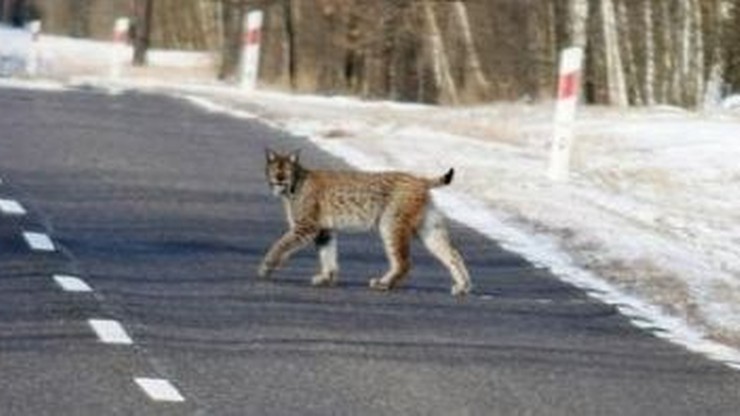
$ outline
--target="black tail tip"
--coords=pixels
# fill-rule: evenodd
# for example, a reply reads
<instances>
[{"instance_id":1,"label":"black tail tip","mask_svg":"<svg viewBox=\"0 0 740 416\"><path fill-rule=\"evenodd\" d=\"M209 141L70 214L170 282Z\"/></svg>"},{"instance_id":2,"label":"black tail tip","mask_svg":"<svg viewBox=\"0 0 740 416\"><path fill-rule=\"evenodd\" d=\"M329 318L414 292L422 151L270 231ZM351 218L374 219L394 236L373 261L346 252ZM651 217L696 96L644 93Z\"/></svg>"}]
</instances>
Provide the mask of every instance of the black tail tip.
<instances>
[{"instance_id":1,"label":"black tail tip","mask_svg":"<svg viewBox=\"0 0 740 416\"><path fill-rule=\"evenodd\" d=\"M450 168L446 174L442 177L442 183L445 185L447 185L451 183L454 176L454 168Z\"/></svg>"}]
</instances>

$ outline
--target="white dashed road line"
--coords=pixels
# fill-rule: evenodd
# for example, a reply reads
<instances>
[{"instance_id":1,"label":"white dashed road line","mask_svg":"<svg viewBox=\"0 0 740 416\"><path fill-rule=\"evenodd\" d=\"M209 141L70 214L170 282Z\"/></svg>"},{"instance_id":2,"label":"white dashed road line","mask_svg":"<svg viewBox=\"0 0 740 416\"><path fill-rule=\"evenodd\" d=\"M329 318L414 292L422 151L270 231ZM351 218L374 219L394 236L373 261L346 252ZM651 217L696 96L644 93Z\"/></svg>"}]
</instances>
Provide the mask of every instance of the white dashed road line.
<instances>
[{"instance_id":1,"label":"white dashed road line","mask_svg":"<svg viewBox=\"0 0 740 416\"><path fill-rule=\"evenodd\" d=\"M54 275L53 277L55 281L64 291L71 292L92 292L92 288L85 282L81 279L77 277L64 275Z\"/></svg>"},{"instance_id":2,"label":"white dashed road line","mask_svg":"<svg viewBox=\"0 0 740 416\"><path fill-rule=\"evenodd\" d=\"M102 343L128 345L133 344L133 341L119 322L114 320L94 319L90 319L87 321Z\"/></svg>"},{"instance_id":3,"label":"white dashed road line","mask_svg":"<svg viewBox=\"0 0 740 416\"><path fill-rule=\"evenodd\" d=\"M27 213L24 207L18 202L14 200L4 199L0 199L0 212L6 215L21 216Z\"/></svg>"},{"instance_id":4,"label":"white dashed road line","mask_svg":"<svg viewBox=\"0 0 740 416\"><path fill-rule=\"evenodd\" d=\"M151 400L159 402L184 402L185 399L175 386L167 379L146 377L137 377L133 380ZM134 342L119 321L106 319L89 319L88 324L101 342L108 344L130 345ZM56 251L56 246L47 233L24 231L22 235L29 248L34 251L51 252ZM64 275L53 275L54 281L66 292L88 293L94 291L84 280L76 276ZM22 216L27 215L26 209L16 200L0 198L0 214L8 216ZM0 177L0 185L4 184Z\"/></svg>"},{"instance_id":5,"label":"white dashed road line","mask_svg":"<svg viewBox=\"0 0 740 416\"><path fill-rule=\"evenodd\" d=\"M37 251L43 251L52 252L56 250L55 245L47 234L35 232L23 232L23 236L26 242L31 249Z\"/></svg>"},{"instance_id":6,"label":"white dashed road line","mask_svg":"<svg viewBox=\"0 0 740 416\"><path fill-rule=\"evenodd\" d=\"M166 379L139 377L134 379L138 386L154 401L173 402L184 402L185 398L180 393L174 385Z\"/></svg>"}]
</instances>

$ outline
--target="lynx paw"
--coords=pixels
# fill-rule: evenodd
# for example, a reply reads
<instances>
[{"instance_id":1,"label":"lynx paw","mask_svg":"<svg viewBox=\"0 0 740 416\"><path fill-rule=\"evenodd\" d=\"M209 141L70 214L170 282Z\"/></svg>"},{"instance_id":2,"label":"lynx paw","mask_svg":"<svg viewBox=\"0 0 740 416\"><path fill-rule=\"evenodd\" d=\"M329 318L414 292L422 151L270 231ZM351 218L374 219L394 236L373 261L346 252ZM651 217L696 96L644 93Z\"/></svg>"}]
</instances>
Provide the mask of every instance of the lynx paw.
<instances>
[{"instance_id":1,"label":"lynx paw","mask_svg":"<svg viewBox=\"0 0 740 416\"><path fill-rule=\"evenodd\" d=\"M462 285L454 284L451 289L451 293L453 296L457 296L461 297L466 295L469 294L472 288L470 284L464 285Z\"/></svg>"},{"instance_id":2,"label":"lynx paw","mask_svg":"<svg viewBox=\"0 0 740 416\"><path fill-rule=\"evenodd\" d=\"M319 287L323 287L332 286L336 285L337 277L335 271L327 274L318 274L314 276L311 281L312 286Z\"/></svg>"},{"instance_id":3,"label":"lynx paw","mask_svg":"<svg viewBox=\"0 0 740 416\"><path fill-rule=\"evenodd\" d=\"M267 263L263 262L259 267L257 273L259 278L263 279L267 279L271 278L272 272L274 271L275 267L276 266L270 265Z\"/></svg>"},{"instance_id":4,"label":"lynx paw","mask_svg":"<svg viewBox=\"0 0 740 416\"><path fill-rule=\"evenodd\" d=\"M369 283L369 287L374 290L381 291L388 291L392 288L391 287L388 283L379 278L372 278Z\"/></svg>"}]
</instances>

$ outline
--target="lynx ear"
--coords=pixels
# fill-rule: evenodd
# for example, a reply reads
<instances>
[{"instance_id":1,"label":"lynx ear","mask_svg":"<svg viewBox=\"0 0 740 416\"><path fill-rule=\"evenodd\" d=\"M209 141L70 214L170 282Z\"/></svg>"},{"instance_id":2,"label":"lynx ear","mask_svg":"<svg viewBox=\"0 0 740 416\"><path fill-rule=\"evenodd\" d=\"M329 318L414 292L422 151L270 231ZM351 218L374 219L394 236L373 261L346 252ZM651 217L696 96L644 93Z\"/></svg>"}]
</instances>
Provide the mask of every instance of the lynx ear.
<instances>
[{"instance_id":1,"label":"lynx ear","mask_svg":"<svg viewBox=\"0 0 740 416\"><path fill-rule=\"evenodd\" d=\"M274 162L277 158L277 153L271 149L269 148L265 148L265 152L266 160L269 162Z\"/></svg>"},{"instance_id":2,"label":"lynx ear","mask_svg":"<svg viewBox=\"0 0 740 416\"><path fill-rule=\"evenodd\" d=\"M289 154L289 160L290 162L295 164L298 163L300 155L301 150L299 149L297 149Z\"/></svg>"}]
</instances>

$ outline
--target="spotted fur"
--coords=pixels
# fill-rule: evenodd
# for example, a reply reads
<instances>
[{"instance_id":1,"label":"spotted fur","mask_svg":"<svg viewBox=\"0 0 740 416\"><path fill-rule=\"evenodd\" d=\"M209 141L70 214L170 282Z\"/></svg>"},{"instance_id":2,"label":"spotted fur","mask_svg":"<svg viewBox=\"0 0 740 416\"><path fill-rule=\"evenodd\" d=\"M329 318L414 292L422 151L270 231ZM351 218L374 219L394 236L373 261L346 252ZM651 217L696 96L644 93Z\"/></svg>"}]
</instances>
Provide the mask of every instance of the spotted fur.
<instances>
[{"instance_id":1,"label":"spotted fur","mask_svg":"<svg viewBox=\"0 0 740 416\"><path fill-rule=\"evenodd\" d=\"M471 283L463 258L450 242L444 219L432 203L429 189L450 184L455 172L451 169L440 178L428 179L401 172L374 173L345 171L309 170L300 165L298 153L280 154L268 149L266 153L266 177L273 194L281 196L290 228L271 247L261 263L258 274L265 279L294 252L313 242L319 249L320 272L311 280L314 285L334 285L338 277L336 232L340 230L378 230L390 264L388 272L383 277L370 279L370 287L377 290L388 290L396 287L412 267L409 259L411 239L415 236L421 240L430 252L448 268L453 282L451 291L453 295L465 295L471 290Z\"/></svg>"}]
</instances>

